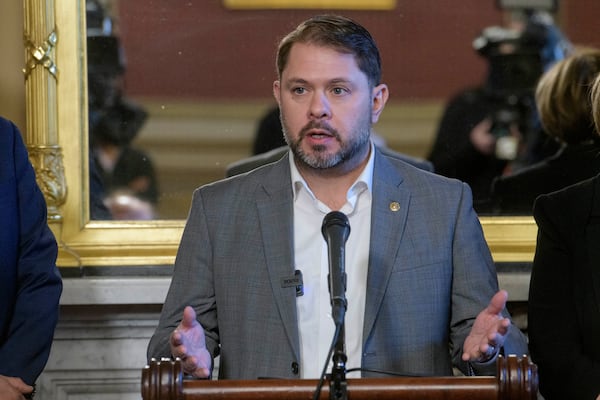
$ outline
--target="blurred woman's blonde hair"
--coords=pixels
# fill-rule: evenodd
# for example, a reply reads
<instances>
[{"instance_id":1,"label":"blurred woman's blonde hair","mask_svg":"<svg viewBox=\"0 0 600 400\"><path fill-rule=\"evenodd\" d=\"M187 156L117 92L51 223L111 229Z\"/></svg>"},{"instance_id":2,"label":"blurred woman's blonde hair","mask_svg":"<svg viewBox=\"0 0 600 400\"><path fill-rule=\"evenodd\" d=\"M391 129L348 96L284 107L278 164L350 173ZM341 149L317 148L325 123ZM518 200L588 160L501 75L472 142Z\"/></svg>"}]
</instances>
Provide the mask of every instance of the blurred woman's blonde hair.
<instances>
[{"instance_id":1,"label":"blurred woman's blonde hair","mask_svg":"<svg viewBox=\"0 0 600 400\"><path fill-rule=\"evenodd\" d=\"M570 56L558 62L542 75L537 85L535 93L536 105L542 125L546 133L564 143L571 144L581 143L593 139L597 139L599 130L594 128L594 123L592 117L592 104L590 93L592 84L600 71L600 50L593 48L578 48Z\"/></svg>"},{"instance_id":2,"label":"blurred woman's blonde hair","mask_svg":"<svg viewBox=\"0 0 600 400\"><path fill-rule=\"evenodd\" d=\"M597 132L600 132L600 72L596 77L596 78L592 87L591 93L592 113L593 119Z\"/></svg>"}]
</instances>

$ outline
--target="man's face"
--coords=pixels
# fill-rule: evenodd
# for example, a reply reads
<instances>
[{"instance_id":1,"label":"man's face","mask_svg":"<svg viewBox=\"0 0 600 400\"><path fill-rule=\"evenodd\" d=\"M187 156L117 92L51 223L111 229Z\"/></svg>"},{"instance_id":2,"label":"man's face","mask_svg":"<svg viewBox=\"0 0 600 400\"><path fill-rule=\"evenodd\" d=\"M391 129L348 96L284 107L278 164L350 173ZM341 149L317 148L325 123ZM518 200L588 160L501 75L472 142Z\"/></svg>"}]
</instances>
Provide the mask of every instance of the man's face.
<instances>
[{"instance_id":1,"label":"man's face","mask_svg":"<svg viewBox=\"0 0 600 400\"><path fill-rule=\"evenodd\" d=\"M346 164L349 168L353 168L364 160L368 154L371 124L376 122L387 98L387 87L380 85L371 90L366 76L359 68L353 55L339 52L331 48L312 44L296 43L291 49L286 67L282 72L281 80L274 83L274 94L280 106L285 136L298 161L306 166L318 169L330 168Z\"/></svg>"}]
</instances>

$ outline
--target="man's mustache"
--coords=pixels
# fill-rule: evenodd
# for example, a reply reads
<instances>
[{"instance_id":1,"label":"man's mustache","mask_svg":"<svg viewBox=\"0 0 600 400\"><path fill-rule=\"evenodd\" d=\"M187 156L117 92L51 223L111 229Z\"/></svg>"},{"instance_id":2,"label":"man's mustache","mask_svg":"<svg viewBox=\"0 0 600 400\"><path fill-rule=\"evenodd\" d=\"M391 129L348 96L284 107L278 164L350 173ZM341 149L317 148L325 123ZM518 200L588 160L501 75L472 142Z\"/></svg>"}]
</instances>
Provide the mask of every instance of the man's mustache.
<instances>
[{"instance_id":1,"label":"man's mustache","mask_svg":"<svg viewBox=\"0 0 600 400\"><path fill-rule=\"evenodd\" d=\"M327 124L322 122L311 121L300 130L299 139L301 139L308 135L311 130L318 130L325 131L329 135L334 136L339 142L340 136L336 129L333 128Z\"/></svg>"}]
</instances>

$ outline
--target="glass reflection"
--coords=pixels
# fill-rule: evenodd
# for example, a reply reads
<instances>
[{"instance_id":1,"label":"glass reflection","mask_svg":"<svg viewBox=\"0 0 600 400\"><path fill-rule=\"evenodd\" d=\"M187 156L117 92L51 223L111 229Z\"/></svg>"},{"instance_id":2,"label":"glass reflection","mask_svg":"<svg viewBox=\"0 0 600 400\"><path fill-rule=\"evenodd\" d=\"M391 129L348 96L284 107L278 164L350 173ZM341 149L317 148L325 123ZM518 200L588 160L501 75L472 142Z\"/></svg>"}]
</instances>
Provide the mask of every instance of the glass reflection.
<instances>
[{"instance_id":1,"label":"glass reflection","mask_svg":"<svg viewBox=\"0 0 600 400\"><path fill-rule=\"evenodd\" d=\"M513 174L554 154L559 149L558 143L544 133L537 114L534 93L536 85L543 72L572 51L572 46L555 24L549 10L520 10L507 10L505 26L489 26L473 41L473 48L487 61L487 77L480 85L469 87L455 95L447 105L438 128L436 139L429 155L437 173L464 181L471 186L475 209L480 213L497 213L501 209L492 198L492 188L496 179L501 176ZM524 204L519 214L531 214L532 204Z\"/></svg>"},{"instance_id":2,"label":"glass reflection","mask_svg":"<svg viewBox=\"0 0 600 400\"><path fill-rule=\"evenodd\" d=\"M149 220L155 217L154 209L158 199L158 184L152 160L144 151L136 147L133 142L146 120L148 113L142 107L126 97L124 92L123 79L126 66L124 53L119 37L115 34L113 21L104 5L95 0L87 0L86 8L87 16L88 93L89 117L90 153L92 176L96 181L92 186L98 199L93 200L91 211L93 219Z\"/></svg>"},{"instance_id":3,"label":"glass reflection","mask_svg":"<svg viewBox=\"0 0 600 400\"><path fill-rule=\"evenodd\" d=\"M221 2L149 2L142 0L87 0L90 12L94 6L103 7L102 13L88 12L89 79L91 179L92 193L92 219L182 219L186 216L193 188L225 176L227 164L251 155L253 136L260 119L274 103L269 89L274 76L273 57L278 34L314 13L333 11L364 21L375 34L385 59L384 79L390 86L392 99L376 129L391 149L421 158L437 152L443 157L463 162L465 173L481 173L485 169L460 151L460 140L449 137L438 149L435 130L442 121L442 100L475 82L486 83L487 73L505 88L515 88L504 81L507 76L514 78L513 84L527 83L527 93L504 93L493 98L497 112L487 109L470 119L472 127L486 118L492 122L489 128L507 146L489 146L493 157L500 165L486 180L485 190L496 176L505 175L533 162L522 143L511 141L512 125L523 125L517 137L531 136L530 129L539 132L532 102L531 76L539 77L540 69L523 69L524 51L516 58L502 52L518 41L510 38L499 42L490 36L485 58L479 55L470 44L486 25L504 25L504 13L493 3L470 0L452 7L440 7L436 0L398 4L397 9L387 12L335 10L268 10L234 11L226 9ZM476 209L482 215L493 214L486 195L478 197L478 184L438 166L438 173L459 177L471 185L476 195ZM585 15L573 12L574 5L564 3L572 15ZM93 48L106 50L95 57ZM129 154L126 162L118 162L123 154ZM468 112L474 116L477 107L471 107ZM592 23L580 20L582 28ZM116 173L126 164L126 173ZM435 103L436 108L419 105ZM414 109L416 115L403 116ZM520 22L530 22L532 15Z\"/></svg>"}]
</instances>

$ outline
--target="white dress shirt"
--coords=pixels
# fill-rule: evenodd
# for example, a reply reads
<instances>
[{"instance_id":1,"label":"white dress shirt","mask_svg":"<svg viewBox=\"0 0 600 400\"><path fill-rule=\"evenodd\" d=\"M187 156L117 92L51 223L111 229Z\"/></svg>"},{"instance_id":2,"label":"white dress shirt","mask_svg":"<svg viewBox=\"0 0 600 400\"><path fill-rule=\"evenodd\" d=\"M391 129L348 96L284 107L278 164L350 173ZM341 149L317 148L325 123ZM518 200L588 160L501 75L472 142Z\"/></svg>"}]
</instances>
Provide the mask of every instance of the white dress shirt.
<instances>
[{"instance_id":1,"label":"white dress shirt","mask_svg":"<svg viewBox=\"0 0 600 400\"><path fill-rule=\"evenodd\" d=\"M324 216L332 210L316 198L297 169L290 151L290 163L292 184L294 196L294 245L295 269L302 271L304 294L296 298L301 352L301 379L315 379L320 377L332 342L335 329L331 314L330 296L327 281L329 270L327 244L321 232L321 228ZM361 367L363 327L366 292L370 237L373 169L374 163L374 151L372 143L368 162L361 174L348 191L346 204L339 210L348 216L350 227L350 234L346 243L345 258L345 269L347 277L346 299L348 304L345 316L345 351L348 358L346 365L347 369ZM347 374L348 377L360 377L360 372ZM328 374L331 370L331 360L329 360Z\"/></svg>"}]
</instances>

